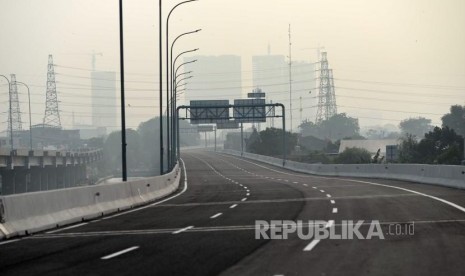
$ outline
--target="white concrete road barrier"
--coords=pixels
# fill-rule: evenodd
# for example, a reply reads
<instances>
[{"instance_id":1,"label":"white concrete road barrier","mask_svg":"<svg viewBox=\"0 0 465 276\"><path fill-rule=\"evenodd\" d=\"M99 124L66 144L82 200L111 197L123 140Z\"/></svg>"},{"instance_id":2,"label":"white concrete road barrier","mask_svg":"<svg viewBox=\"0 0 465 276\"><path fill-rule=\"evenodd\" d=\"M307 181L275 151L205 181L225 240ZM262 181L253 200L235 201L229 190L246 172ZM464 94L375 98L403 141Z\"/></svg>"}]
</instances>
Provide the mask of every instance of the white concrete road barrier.
<instances>
[{"instance_id":1,"label":"white concrete road barrier","mask_svg":"<svg viewBox=\"0 0 465 276\"><path fill-rule=\"evenodd\" d=\"M401 180L437 185L456 188L465 189L465 166L453 165L438 165L416 164L311 164L292 161L286 161L285 168L295 171L311 174L326 176L341 176L352 177L375 178ZM243 157L282 167L283 165L282 159L266 156L248 153L244 153ZM240 151L228 150L219 150L217 151L237 156L241 156Z\"/></svg>"},{"instance_id":2,"label":"white concrete road barrier","mask_svg":"<svg viewBox=\"0 0 465 276\"><path fill-rule=\"evenodd\" d=\"M73 223L144 204L165 196L177 190L180 182L181 174L181 169L177 165L172 172L161 176L145 178L111 184L80 187L12 195L0 197L0 239L37 232L63 225Z\"/></svg>"}]
</instances>

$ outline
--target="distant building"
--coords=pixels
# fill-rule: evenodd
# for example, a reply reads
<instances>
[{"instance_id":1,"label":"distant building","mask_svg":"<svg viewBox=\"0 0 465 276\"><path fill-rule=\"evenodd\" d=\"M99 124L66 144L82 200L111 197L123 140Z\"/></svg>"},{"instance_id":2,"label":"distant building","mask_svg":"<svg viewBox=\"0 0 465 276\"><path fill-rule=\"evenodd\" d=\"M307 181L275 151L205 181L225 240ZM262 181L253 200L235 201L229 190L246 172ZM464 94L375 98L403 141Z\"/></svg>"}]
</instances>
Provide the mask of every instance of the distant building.
<instances>
[{"instance_id":1,"label":"distant building","mask_svg":"<svg viewBox=\"0 0 465 276\"><path fill-rule=\"evenodd\" d=\"M116 72L93 71L91 74L92 82L91 80L92 94L92 125L96 128L116 129L117 125L116 91Z\"/></svg>"},{"instance_id":2,"label":"distant building","mask_svg":"<svg viewBox=\"0 0 465 276\"><path fill-rule=\"evenodd\" d=\"M267 103L271 100L275 103L279 102L284 104L289 111L289 92L290 88L289 83L289 64L284 55L258 55L252 57L253 75L253 86L256 88L261 88L266 94ZM301 61L293 61L292 68L292 97L293 119L293 127L295 132L303 119L314 118L316 113L316 109L307 108L316 104L316 100L312 98L316 95L315 65L312 63ZM299 110L301 101L303 109L301 115ZM288 115L287 121L290 122L290 116Z\"/></svg>"},{"instance_id":3,"label":"distant building","mask_svg":"<svg viewBox=\"0 0 465 276\"><path fill-rule=\"evenodd\" d=\"M59 128L47 125L40 124L38 125L32 125L32 142L33 148L37 148L42 149L42 148L59 149L73 149L81 147L81 142L80 137L79 130L66 130ZM30 130L23 130L18 133L21 143L20 147L24 148L28 148L30 144Z\"/></svg>"},{"instance_id":4,"label":"distant building","mask_svg":"<svg viewBox=\"0 0 465 276\"><path fill-rule=\"evenodd\" d=\"M79 124L74 126L74 129L78 129L80 133L80 138L82 139L86 139L104 137L107 135L107 128L105 127L94 127L90 125L81 125Z\"/></svg>"},{"instance_id":5,"label":"distant building","mask_svg":"<svg viewBox=\"0 0 465 276\"><path fill-rule=\"evenodd\" d=\"M185 103L188 104L190 100L207 100L211 99L220 100L230 100L242 98L241 56L231 55L208 56L197 55L195 56L184 58L182 62L188 62L197 59L197 62L186 64L183 69L178 70L178 75L180 73L192 71L193 78L185 81L186 85L186 91L184 94ZM177 80L190 76L187 74L182 76ZM177 67L182 63L178 60ZM179 82L180 86L184 81Z\"/></svg>"},{"instance_id":6,"label":"distant building","mask_svg":"<svg viewBox=\"0 0 465 276\"><path fill-rule=\"evenodd\" d=\"M271 95L275 94L280 94L284 91L288 90L289 84L289 73L288 64L285 60L285 57L282 55L261 55L252 57L253 75L253 86L256 88L261 88L265 92Z\"/></svg>"}]
</instances>

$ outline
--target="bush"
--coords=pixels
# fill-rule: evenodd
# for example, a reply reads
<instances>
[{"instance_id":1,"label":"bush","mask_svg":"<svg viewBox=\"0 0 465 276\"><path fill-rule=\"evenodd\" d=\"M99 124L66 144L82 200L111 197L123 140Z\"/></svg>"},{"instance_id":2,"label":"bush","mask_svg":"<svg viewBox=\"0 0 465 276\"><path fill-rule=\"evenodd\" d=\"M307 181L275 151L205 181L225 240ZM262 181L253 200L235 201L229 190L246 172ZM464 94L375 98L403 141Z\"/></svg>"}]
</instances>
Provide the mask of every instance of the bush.
<instances>
[{"instance_id":1,"label":"bush","mask_svg":"<svg viewBox=\"0 0 465 276\"><path fill-rule=\"evenodd\" d=\"M346 148L335 160L336 163L345 164L364 164L371 163L371 154L366 150L361 148L357 148L355 147L353 148Z\"/></svg>"}]
</instances>

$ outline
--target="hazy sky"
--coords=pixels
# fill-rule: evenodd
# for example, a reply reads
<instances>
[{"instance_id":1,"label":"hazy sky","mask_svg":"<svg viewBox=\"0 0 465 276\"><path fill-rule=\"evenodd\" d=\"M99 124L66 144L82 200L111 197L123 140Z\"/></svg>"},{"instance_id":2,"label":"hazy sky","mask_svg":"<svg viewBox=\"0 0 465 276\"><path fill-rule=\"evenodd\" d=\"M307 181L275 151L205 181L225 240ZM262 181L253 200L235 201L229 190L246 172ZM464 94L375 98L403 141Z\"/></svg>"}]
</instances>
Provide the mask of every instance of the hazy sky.
<instances>
[{"instance_id":1,"label":"hazy sky","mask_svg":"<svg viewBox=\"0 0 465 276\"><path fill-rule=\"evenodd\" d=\"M178 7L172 16L171 29L172 38L181 33L201 28L201 33L182 38L175 48L179 51L199 47L199 55L233 54L242 56L243 86L251 85L251 55L266 54L269 43L273 54L288 55L288 24L292 25L293 56L295 60L316 61L316 52L313 48L320 45L325 47L334 74L339 111L359 118L362 126L378 124L395 124L406 117L423 116L432 119L434 124L440 124L440 115L446 113L451 104L465 104L465 0L270 0L201 0ZM97 70L119 71L118 0L0 0L0 74L16 73L18 79L31 85L34 124L42 121L44 111L47 56L53 54L56 67L61 114L64 127L71 127L73 110L77 123L91 123L90 88L91 53L95 51L104 55L97 57ZM128 108L128 126L135 128L142 121L158 114L158 1L126 0L125 5L125 47ZM0 86L0 129L5 129L8 109L6 86ZM21 89L23 120L27 124L25 89ZM179 1L164 1L164 16L173 5ZM211 97L220 99L221 91ZM311 106L310 98L304 107Z\"/></svg>"}]
</instances>

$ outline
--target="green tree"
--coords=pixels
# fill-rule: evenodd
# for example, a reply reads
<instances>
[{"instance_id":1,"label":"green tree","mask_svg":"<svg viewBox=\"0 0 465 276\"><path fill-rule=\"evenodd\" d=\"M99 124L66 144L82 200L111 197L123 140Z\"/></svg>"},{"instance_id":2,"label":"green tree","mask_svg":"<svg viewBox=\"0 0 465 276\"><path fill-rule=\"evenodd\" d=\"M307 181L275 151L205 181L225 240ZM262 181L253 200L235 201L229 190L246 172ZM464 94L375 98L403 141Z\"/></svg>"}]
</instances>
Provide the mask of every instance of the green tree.
<instances>
[{"instance_id":1,"label":"green tree","mask_svg":"<svg viewBox=\"0 0 465 276\"><path fill-rule=\"evenodd\" d=\"M366 164L371 163L372 159L371 158L371 154L365 149L353 147L354 148L347 148L341 153L339 155L335 160L335 163L344 164Z\"/></svg>"},{"instance_id":2,"label":"green tree","mask_svg":"<svg viewBox=\"0 0 465 276\"><path fill-rule=\"evenodd\" d=\"M442 126L444 127L448 127L455 130L455 132L463 137L465 137L465 106L455 105L450 107L450 113L446 114L441 118L442 120Z\"/></svg>"},{"instance_id":3,"label":"green tree","mask_svg":"<svg viewBox=\"0 0 465 276\"><path fill-rule=\"evenodd\" d=\"M345 137L350 137L359 136L360 127L359 126L358 119L349 117L345 113L341 113L333 116L321 122L320 129L325 138L328 138L332 140L337 140L341 139Z\"/></svg>"},{"instance_id":4,"label":"green tree","mask_svg":"<svg viewBox=\"0 0 465 276\"><path fill-rule=\"evenodd\" d=\"M399 127L401 130L401 134L404 135L411 134L419 138L423 137L425 134L433 128L431 124L431 120L423 117L420 117L416 118L412 118L406 119L400 122Z\"/></svg>"},{"instance_id":5,"label":"green tree","mask_svg":"<svg viewBox=\"0 0 465 276\"><path fill-rule=\"evenodd\" d=\"M456 134L454 130L446 126L443 128L435 127L433 131L425 134L425 138L418 143L418 153L420 157L420 161L423 163L434 164L459 164L463 158L463 140L462 136Z\"/></svg>"},{"instance_id":6,"label":"green tree","mask_svg":"<svg viewBox=\"0 0 465 276\"><path fill-rule=\"evenodd\" d=\"M160 151L159 147L160 141L160 122L159 117L155 117L139 124L138 129L137 130L141 138L141 147L144 149L141 154L141 158L145 164L145 169L153 175L160 175ZM164 124L164 131L166 134L166 123ZM166 122L166 117L163 117L164 122Z\"/></svg>"},{"instance_id":7,"label":"green tree","mask_svg":"<svg viewBox=\"0 0 465 276\"><path fill-rule=\"evenodd\" d=\"M271 156L278 156L283 154L282 146L283 130L274 128L268 128L265 130L260 132L260 139L254 139L253 143L250 144L249 149L251 153L253 153ZM297 143L297 134L291 134L290 132L286 132L286 151L288 155L295 147Z\"/></svg>"},{"instance_id":8,"label":"green tree","mask_svg":"<svg viewBox=\"0 0 465 276\"><path fill-rule=\"evenodd\" d=\"M105 141L103 146L104 152L105 167L107 172L110 173L119 174L121 171L122 154L121 153L121 131L115 131L110 134ZM143 169L144 165L143 161L141 158L141 154L143 151L141 145L140 136L137 131L130 129L126 130L127 143L127 147L126 151L127 155L127 166L128 170L138 170Z\"/></svg>"},{"instance_id":9,"label":"green tree","mask_svg":"<svg viewBox=\"0 0 465 276\"><path fill-rule=\"evenodd\" d=\"M405 163L415 163L438 164L454 164L458 165L463 159L463 140L462 136L456 134L454 130L447 127L442 128L436 127L431 131L425 134L425 137L419 142L411 135L407 136L401 143L399 151L399 161Z\"/></svg>"},{"instance_id":10,"label":"green tree","mask_svg":"<svg viewBox=\"0 0 465 276\"><path fill-rule=\"evenodd\" d=\"M399 156L399 162L404 163L418 163L420 159L419 158L417 150L418 144L418 142L415 137L411 134L407 134L407 135L402 138L401 137L401 142L399 146L398 152Z\"/></svg>"},{"instance_id":11,"label":"green tree","mask_svg":"<svg viewBox=\"0 0 465 276\"><path fill-rule=\"evenodd\" d=\"M303 137L310 136L316 137L322 139L322 138L320 135L320 131L319 126L310 121L306 120L302 122L299 127L301 130L301 134Z\"/></svg>"},{"instance_id":12,"label":"green tree","mask_svg":"<svg viewBox=\"0 0 465 276\"><path fill-rule=\"evenodd\" d=\"M360 137L359 133L360 129L358 119L349 117L344 113L340 113L333 116L317 124L313 123L309 121L305 121L299 126L301 130L302 136L312 136L316 137L320 139L326 139L337 140L341 139L345 137Z\"/></svg>"}]
</instances>

